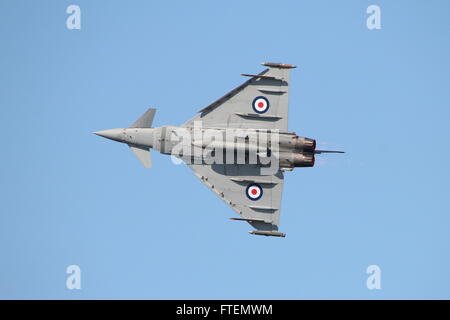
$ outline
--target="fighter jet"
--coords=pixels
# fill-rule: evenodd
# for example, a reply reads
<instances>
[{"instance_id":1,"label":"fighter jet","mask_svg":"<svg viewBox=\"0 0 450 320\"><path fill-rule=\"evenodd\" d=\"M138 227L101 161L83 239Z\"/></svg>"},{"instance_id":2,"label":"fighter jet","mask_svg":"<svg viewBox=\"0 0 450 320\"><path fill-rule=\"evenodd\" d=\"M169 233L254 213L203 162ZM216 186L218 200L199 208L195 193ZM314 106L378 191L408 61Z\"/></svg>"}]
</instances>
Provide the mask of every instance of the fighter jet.
<instances>
[{"instance_id":1,"label":"fighter jet","mask_svg":"<svg viewBox=\"0 0 450 320\"><path fill-rule=\"evenodd\" d=\"M250 233L254 235L285 237L285 233L279 232L280 215L282 194L285 172L298 167L314 167L315 155L323 153L344 153L341 151L317 150L315 139L297 136L295 132L288 132L288 114L289 74L294 65L279 63L262 63L266 68L258 74L241 74L249 79L209 105L200 110L196 116L179 126L152 127L156 109L149 109L135 122L129 127L94 132L96 135L127 144L145 167L151 167L150 149L158 150L161 154L171 155L174 161L185 162L194 172L195 176L236 212L238 216L230 219L249 223L254 229Z\"/></svg>"}]
</instances>

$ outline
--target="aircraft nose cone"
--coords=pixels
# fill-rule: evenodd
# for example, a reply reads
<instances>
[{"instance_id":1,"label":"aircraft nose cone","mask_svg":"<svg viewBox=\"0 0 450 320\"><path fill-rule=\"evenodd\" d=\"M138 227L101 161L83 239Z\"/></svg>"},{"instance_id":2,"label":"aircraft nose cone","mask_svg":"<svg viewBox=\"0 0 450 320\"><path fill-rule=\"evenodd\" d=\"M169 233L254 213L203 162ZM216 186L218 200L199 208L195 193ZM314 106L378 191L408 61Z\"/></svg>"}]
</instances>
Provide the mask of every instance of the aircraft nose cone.
<instances>
[{"instance_id":1,"label":"aircraft nose cone","mask_svg":"<svg viewBox=\"0 0 450 320\"><path fill-rule=\"evenodd\" d=\"M122 138L122 129L108 129L110 130L106 130L94 132L94 134L95 134L102 137L116 141L122 142L120 141L124 140Z\"/></svg>"}]
</instances>

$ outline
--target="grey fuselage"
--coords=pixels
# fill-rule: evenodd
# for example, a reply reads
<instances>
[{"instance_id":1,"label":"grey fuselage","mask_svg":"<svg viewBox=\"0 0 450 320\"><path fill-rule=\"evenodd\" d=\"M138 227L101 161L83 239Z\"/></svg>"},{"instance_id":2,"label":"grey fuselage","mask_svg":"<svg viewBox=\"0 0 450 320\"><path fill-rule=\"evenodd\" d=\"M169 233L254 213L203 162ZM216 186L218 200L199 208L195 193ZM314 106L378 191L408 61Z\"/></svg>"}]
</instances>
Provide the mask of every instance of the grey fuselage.
<instances>
[{"instance_id":1,"label":"grey fuselage","mask_svg":"<svg viewBox=\"0 0 450 320\"><path fill-rule=\"evenodd\" d=\"M232 160L238 164L248 163L254 158L259 164L262 157L270 157L272 152L276 151L276 157L282 170L291 170L296 167L314 167L314 155L316 144L315 140L298 136L294 133L282 133L275 131L252 129L247 130L223 128L204 128L169 126L163 126L154 128L121 128L102 131L97 133L102 136L132 146L154 149L164 154L182 157L184 161L194 161L201 157L203 162L207 156L207 150L213 152L222 151L224 164L227 159L227 154L233 153ZM244 161L236 158L239 153L244 154ZM187 148L180 152L180 144ZM199 153L195 150L203 150Z\"/></svg>"}]
</instances>

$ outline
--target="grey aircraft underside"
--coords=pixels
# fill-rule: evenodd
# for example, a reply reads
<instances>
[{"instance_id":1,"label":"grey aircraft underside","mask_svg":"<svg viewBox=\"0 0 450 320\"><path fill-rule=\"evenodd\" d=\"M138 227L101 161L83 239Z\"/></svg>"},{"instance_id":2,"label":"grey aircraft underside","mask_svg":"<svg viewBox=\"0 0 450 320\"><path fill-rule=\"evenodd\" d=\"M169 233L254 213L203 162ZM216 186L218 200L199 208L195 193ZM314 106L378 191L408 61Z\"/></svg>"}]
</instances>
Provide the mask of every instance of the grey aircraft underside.
<instances>
[{"instance_id":1,"label":"grey aircraft underside","mask_svg":"<svg viewBox=\"0 0 450 320\"><path fill-rule=\"evenodd\" d=\"M95 132L99 136L127 144L146 168L151 166L151 159L149 149L154 149L163 154L171 155L185 162L200 180L236 212L240 216L230 219L248 222L254 229L250 234L282 237L286 235L278 231L284 176L284 171L290 171L297 167L314 167L315 154L326 153L343 153L339 151L316 150L316 140L297 136L294 132L288 132L289 72L293 65L277 63L263 63L267 68L258 74L242 74L250 79L201 110L195 117L179 126L151 127L156 109L149 109L134 123L128 128L113 129Z\"/></svg>"}]
</instances>

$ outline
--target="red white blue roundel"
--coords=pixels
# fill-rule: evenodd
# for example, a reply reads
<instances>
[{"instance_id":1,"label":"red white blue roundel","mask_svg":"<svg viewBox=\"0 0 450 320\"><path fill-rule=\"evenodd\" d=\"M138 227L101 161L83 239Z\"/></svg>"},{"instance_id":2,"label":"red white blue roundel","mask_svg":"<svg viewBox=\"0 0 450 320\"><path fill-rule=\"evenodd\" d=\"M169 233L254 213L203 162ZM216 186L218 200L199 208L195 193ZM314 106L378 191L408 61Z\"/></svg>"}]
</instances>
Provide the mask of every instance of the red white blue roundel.
<instances>
[{"instance_id":1,"label":"red white blue roundel","mask_svg":"<svg viewBox=\"0 0 450 320\"><path fill-rule=\"evenodd\" d=\"M262 197L263 193L263 190L260 185L256 184L257 183L253 183L249 185L248 185L246 189L246 194L249 199L254 201L258 200Z\"/></svg>"},{"instance_id":2,"label":"red white blue roundel","mask_svg":"<svg viewBox=\"0 0 450 320\"><path fill-rule=\"evenodd\" d=\"M269 101L266 97L263 96L259 96L254 99L252 104L253 110L257 113L261 114L267 112L270 106Z\"/></svg>"}]
</instances>

